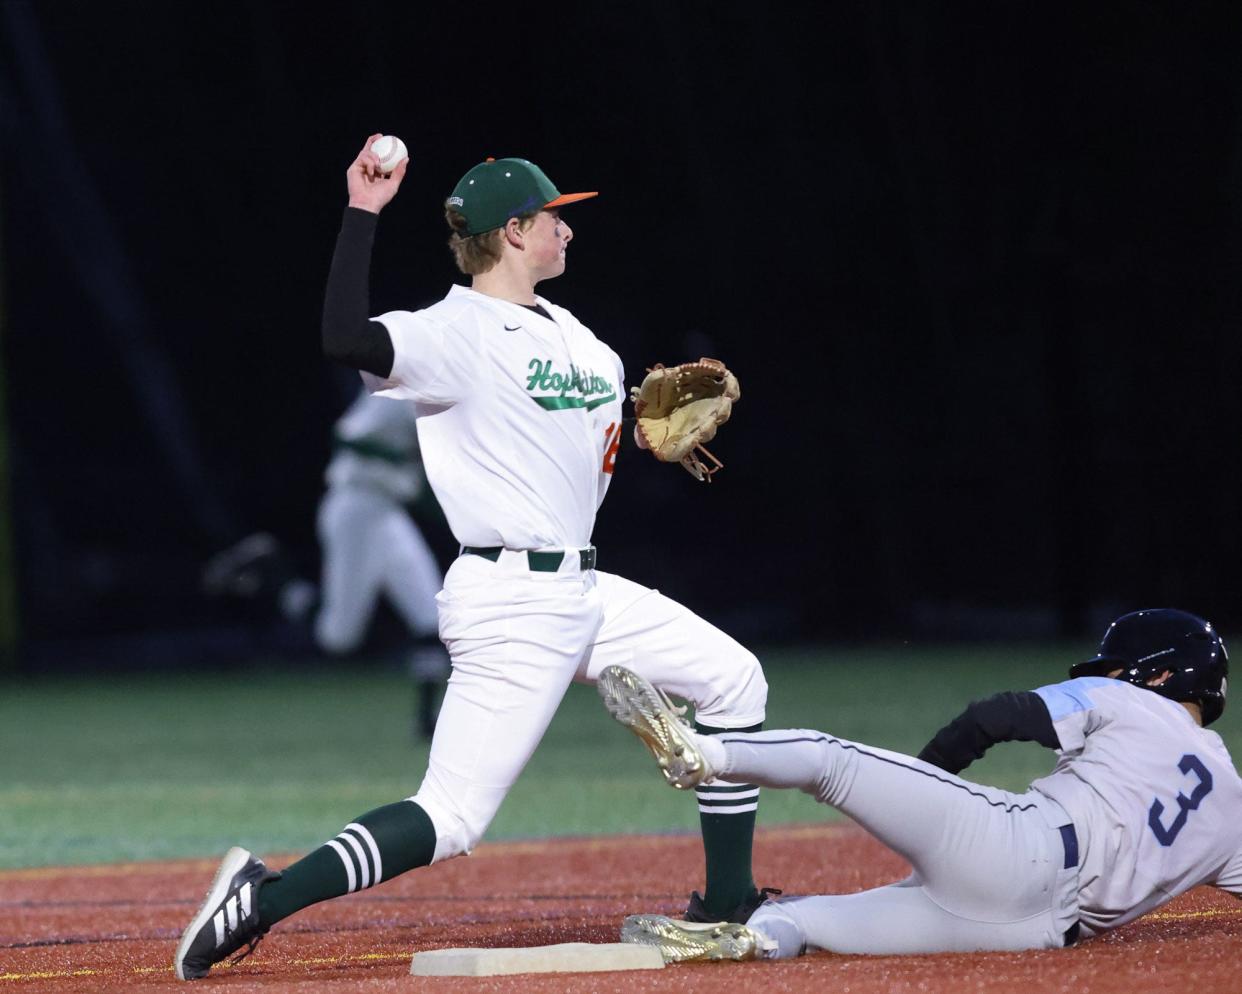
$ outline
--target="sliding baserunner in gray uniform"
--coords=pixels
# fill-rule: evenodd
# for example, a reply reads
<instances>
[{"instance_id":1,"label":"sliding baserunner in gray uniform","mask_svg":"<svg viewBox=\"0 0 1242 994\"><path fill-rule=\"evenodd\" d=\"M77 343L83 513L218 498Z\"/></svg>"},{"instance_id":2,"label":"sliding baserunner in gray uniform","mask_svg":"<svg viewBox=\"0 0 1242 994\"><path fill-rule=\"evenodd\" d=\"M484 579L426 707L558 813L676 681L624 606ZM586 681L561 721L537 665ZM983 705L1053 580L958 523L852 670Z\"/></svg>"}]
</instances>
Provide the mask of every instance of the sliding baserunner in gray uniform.
<instances>
[{"instance_id":1,"label":"sliding baserunner in gray uniform","mask_svg":"<svg viewBox=\"0 0 1242 994\"><path fill-rule=\"evenodd\" d=\"M1134 920L1195 886L1209 883L1242 897L1242 782L1219 736L1204 728L1223 713L1228 663L1225 646L1209 623L1185 612L1163 609L1130 613L1111 624L1095 658L1070 668L1071 680L1029 692L1000 694L974 704L933 738L917 759L806 729L703 737L687 729L657 691L619 666L602 674L599 689L612 715L644 739L673 785L686 789L716 776L769 786L800 789L843 812L910 862L914 873L898 883L850 895L783 898L762 904L745 924L695 924L651 914L626 918L622 940L660 946L666 960L786 958L817 950L862 954L1041 949L1067 945ZM1055 770L1019 794L971 783L954 775L998 741L1035 740L1059 752Z\"/></svg>"}]
</instances>

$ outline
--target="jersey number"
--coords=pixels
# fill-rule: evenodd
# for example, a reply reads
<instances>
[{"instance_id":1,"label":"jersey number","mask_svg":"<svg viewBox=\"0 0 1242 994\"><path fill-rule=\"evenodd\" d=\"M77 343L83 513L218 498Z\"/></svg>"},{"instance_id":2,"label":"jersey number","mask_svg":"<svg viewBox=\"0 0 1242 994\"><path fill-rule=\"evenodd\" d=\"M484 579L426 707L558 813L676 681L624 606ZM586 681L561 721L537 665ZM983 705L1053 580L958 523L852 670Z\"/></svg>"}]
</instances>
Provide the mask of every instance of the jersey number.
<instances>
[{"instance_id":1,"label":"jersey number","mask_svg":"<svg viewBox=\"0 0 1242 994\"><path fill-rule=\"evenodd\" d=\"M614 473L616 457L619 449L622 427L621 423L610 423L605 431L605 443L602 467L602 472L610 475Z\"/></svg>"},{"instance_id":2,"label":"jersey number","mask_svg":"<svg viewBox=\"0 0 1242 994\"><path fill-rule=\"evenodd\" d=\"M1159 799L1154 800L1149 811L1148 824L1162 846L1170 846L1185 825L1190 811L1197 809L1202 801L1213 789L1213 777L1206 767L1194 754L1185 754L1177 765L1183 774L1194 773L1199 782L1192 792L1189 798L1179 792L1175 800L1179 811L1167 829L1161 821L1165 808Z\"/></svg>"}]
</instances>

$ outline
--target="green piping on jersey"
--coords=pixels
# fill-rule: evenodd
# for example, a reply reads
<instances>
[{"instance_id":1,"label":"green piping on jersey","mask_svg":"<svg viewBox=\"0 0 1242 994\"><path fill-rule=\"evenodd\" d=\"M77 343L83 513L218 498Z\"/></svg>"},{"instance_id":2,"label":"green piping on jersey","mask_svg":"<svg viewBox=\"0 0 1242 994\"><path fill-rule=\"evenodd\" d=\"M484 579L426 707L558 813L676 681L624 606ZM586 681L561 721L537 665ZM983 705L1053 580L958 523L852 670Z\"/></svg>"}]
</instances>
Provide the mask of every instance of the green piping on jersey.
<instances>
[{"instance_id":1,"label":"green piping on jersey","mask_svg":"<svg viewBox=\"0 0 1242 994\"><path fill-rule=\"evenodd\" d=\"M550 411L585 408L589 411L616 399L616 389L606 377L599 376L590 370L580 370L572 363L568 374L552 371L552 359L542 360L532 357L527 368L533 371L528 377L526 388L536 403L543 408ZM535 389L549 392L541 397L533 394ZM606 396L594 396L606 392Z\"/></svg>"},{"instance_id":2,"label":"green piping on jersey","mask_svg":"<svg viewBox=\"0 0 1242 994\"><path fill-rule=\"evenodd\" d=\"M569 409L584 408L591 411L600 406L616 399L615 391L606 397L596 398L588 401L581 397L549 396L532 396L533 400L544 409L552 411Z\"/></svg>"}]
</instances>

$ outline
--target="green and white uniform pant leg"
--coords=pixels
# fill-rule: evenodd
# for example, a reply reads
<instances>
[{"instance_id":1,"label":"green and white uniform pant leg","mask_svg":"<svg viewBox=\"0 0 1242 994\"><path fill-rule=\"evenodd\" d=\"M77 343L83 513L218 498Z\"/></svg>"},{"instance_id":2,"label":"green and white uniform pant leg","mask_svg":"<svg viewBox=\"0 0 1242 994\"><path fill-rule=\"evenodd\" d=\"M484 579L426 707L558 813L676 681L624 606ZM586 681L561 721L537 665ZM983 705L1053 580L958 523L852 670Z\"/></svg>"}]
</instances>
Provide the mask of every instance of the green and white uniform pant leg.
<instances>
[{"instance_id":1,"label":"green and white uniform pant leg","mask_svg":"<svg viewBox=\"0 0 1242 994\"><path fill-rule=\"evenodd\" d=\"M331 487L320 503L317 525L323 556L321 592L322 602L315 621L315 641L327 652L344 653L356 649L362 641L380 595L386 596L415 636L435 633L439 625L435 599L443 580L435 557L403 504L380 491L360 486Z\"/></svg>"},{"instance_id":2,"label":"green and white uniform pant leg","mask_svg":"<svg viewBox=\"0 0 1242 994\"><path fill-rule=\"evenodd\" d=\"M693 703L695 726L709 734L758 729L764 720L768 687L758 658L733 638L661 593L616 575L600 572L598 582L607 607L604 623L579 678L593 684L606 666L619 665L636 672L665 693ZM755 783L736 778L719 778L695 788L705 855L704 909L712 916L728 917L756 891L751 872L752 844L760 791Z\"/></svg>"},{"instance_id":3,"label":"green and white uniform pant leg","mask_svg":"<svg viewBox=\"0 0 1242 994\"><path fill-rule=\"evenodd\" d=\"M912 864L913 874L898 883L852 895L785 898L763 904L747 923L778 943L778 956L787 957L818 949L851 954L895 954L987 950L1019 950L1061 947L1077 916L1077 865L1071 865L1061 826L1070 822L1060 805L1034 790L1019 794L971 783L911 757L807 730L785 730L721 736L723 774L771 787L796 788L841 811Z\"/></svg>"},{"instance_id":4,"label":"green and white uniform pant leg","mask_svg":"<svg viewBox=\"0 0 1242 994\"><path fill-rule=\"evenodd\" d=\"M439 596L440 633L453 662L432 741L426 774L413 800L427 812L436 830L435 862L473 851L543 736L602 621L603 607L591 571L580 571L575 553L568 553L558 572L531 572L523 554L505 552L496 562L469 553L452 563Z\"/></svg>"},{"instance_id":5,"label":"green and white uniform pant leg","mask_svg":"<svg viewBox=\"0 0 1242 994\"><path fill-rule=\"evenodd\" d=\"M579 571L574 552L568 552L558 573L530 572L524 554L505 552L495 562L468 553L453 563L439 599L441 634L454 664L430 751L427 774L413 800L428 812L437 832L436 861L472 850L537 746L571 681L593 682L602 668L614 662L632 667L667 692L688 699L718 727L746 727L762 720L767 687L755 658L722 633L657 592L599 570Z\"/></svg>"}]
</instances>

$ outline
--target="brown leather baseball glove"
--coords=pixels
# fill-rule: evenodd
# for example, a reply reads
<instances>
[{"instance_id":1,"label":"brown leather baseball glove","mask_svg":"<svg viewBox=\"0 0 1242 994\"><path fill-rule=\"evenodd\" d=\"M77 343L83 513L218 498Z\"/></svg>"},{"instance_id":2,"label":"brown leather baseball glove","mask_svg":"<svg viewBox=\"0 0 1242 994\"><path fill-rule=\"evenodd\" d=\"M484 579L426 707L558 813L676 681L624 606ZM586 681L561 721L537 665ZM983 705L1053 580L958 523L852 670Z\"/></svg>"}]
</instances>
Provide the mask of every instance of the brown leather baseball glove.
<instances>
[{"instance_id":1,"label":"brown leather baseball glove","mask_svg":"<svg viewBox=\"0 0 1242 994\"><path fill-rule=\"evenodd\" d=\"M739 382L721 361L702 357L699 361L668 367L658 364L651 368L641 384L631 388L641 446L649 449L657 459L667 462L679 462L698 480L707 482L724 465L703 446L714 437L718 427L729 419L733 403L740 398Z\"/></svg>"}]
</instances>

